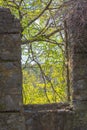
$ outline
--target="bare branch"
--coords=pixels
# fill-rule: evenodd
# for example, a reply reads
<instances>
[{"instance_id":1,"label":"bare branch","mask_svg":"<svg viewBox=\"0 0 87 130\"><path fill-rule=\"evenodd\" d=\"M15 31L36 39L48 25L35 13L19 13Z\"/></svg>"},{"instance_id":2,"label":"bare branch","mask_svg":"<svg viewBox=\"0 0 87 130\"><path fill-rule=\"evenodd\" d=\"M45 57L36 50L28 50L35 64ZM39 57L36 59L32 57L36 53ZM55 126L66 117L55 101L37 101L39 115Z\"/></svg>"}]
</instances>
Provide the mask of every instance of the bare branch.
<instances>
[{"instance_id":1,"label":"bare branch","mask_svg":"<svg viewBox=\"0 0 87 130\"><path fill-rule=\"evenodd\" d=\"M24 27L24 29L28 27L29 26L41 16L42 16L45 11L47 10L50 5L52 1L53 0L50 0L48 4L47 5L40 14L28 23L27 26Z\"/></svg>"},{"instance_id":2,"label":"bare branch","mask_svg":"<svg viewBox=\"0 0 87 130\"><path fill-rule=\"evenodd\" d=\"M44 82L44 89L45 95L49 103L50 103L50 100L47 94L46 87L46 81L44 71L43 71L41 66L39 62L37 61L36 60L34 56L34 53L32 49L32 44L31 47L31 51L33 59L33 60L38 66L40 70L42 77L42 78Z\"/></svg>"},{"instance_id":3,"label":"bare branch","mask_svg":"<svg viewBox=\"0 0 87 130\"><path fill-rule=\"evenodd\" d=\"M63 28L60 28L56 29L56 30L52 32L45 36L47 37L48 37L48 38L61 31L62 29L63 31Z\"/></svg>"}]
</instances>

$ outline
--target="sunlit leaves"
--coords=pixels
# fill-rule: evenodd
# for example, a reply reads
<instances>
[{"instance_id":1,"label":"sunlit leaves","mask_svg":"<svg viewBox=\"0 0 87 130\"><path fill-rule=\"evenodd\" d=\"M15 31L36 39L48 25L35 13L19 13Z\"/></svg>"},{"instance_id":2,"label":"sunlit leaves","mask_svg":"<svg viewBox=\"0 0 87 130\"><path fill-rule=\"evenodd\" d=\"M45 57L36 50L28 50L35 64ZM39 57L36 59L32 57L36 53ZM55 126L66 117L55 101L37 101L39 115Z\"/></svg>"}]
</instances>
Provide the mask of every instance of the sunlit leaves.
<instances>
[{"instance_id":1,"label":"sunlit leaves","mask_svg":"<svg viewBox=\"0 0 87 130\"><path fill-rule=\"evenodd\" d=\"M65 101L66 97L65 91L65 87L63 85L62 87L57 84L56 84L55 88L54 86L55 92L53 89L50 85L50 83L47 83L46 88L46 93L44 92L44 83L40 81L38 80L40 79L37 80L33 72L33 75L32 75L25 71L23 71L24 73L23 80L24 78L23 91L23 98L24 96L23 100L25 104L38 104L49 103L46 97L46 94L47 94L48 97L50 101L50 103L54 102ZM55 82L57 82L57 77L56 80Z\"/></svg>"},{"instance_id":2,"label":"sunlit leaves","mask_svg":"<svg viewBox=\"0 0 87 130\"><path fill-rule=\"evenodd\" d=\"M36 60L40 63L43 70L43 71L48 78L46 80L46 85L45 87L44 83L41 72L40 73L40 68L38 66L35 62L32 62L33 57L31 56L29 60L32 63L29 67L29 64L27 64L28 69L24 69L27 70L27 75L26 77L24 73L24 77L28 78L28 82L29 81L26 85L25 82L23 87L25 91L25 93L28 91L30 96L29 98L32 98L32 100L28 99L27 102L25 99L24 102L25 103L36 103L34 104L41 103L49 103L50 100L50 103L54 102L65 101L66 99L66 90L65 73L64 75L65 71L63 69L63 64L64 58L63 54L61 50L58 46L52 44L52 45L46 43L40 42L42 43L37 43L33 45L33 50L37 50L35 51L34 52L34 56ZM26 94L24 95L24 99L26 97L27 98ZM48 96L49 102L47 99ZM31 94L34 93L33 95ZM29 76L30 74L30 78ZM32 84L33 83L35 84Z\"/></svg>"},{"instance_id":3,"label":"sunlit leaves","mask_svg":"<svg viewBox=\"0 0 87 130\"><path fill-rule=\"evenodd\" d=\"M23 76L23 99L25 104L32 103L50 103L54 102L65 101L66 99L66 79L65 77L66 75L64 63L65 57L64 52L65 54L64 41L64 34L63 27L64 29L62 18L62 10L59 10L59 7L63 4L63 0L35 0L0 0L0 5L6 7L10 8L11 11L20 21L22 29L21 30L22 35L21 36L23 45L22 46L22 56Z\"/></svg>"}]
</instances>

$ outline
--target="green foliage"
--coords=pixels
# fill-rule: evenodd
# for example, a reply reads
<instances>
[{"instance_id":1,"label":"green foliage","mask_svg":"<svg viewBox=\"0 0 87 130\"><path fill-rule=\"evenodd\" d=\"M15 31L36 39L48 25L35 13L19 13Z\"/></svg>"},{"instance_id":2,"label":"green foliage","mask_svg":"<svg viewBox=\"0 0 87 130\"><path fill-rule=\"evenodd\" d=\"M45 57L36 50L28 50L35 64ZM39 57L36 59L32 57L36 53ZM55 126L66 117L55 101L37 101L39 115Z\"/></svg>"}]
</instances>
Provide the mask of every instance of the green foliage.
<instances>
[{"instance_id":1,"label":"green foliage","mask_svg":"<svg viewBox=\"0 0 87 130\"><path fill-rule=\"evenodd\" d=\"M21 30L22 36L22 56L23 76L23 100L24 104L32 103L36 104L43 103L49 103L62 101L66 101L67 94L66 93L66 79L65 58L65 40L63 18L63 14L64 10L61 8L63 3L63 0L57 0L59 1L53 0L1 0L0 3L1 6L8 7L15 16L20 19L21 24L22 28Z\"/></svg>"},{"instance_id":2,"label":"green foliage","mask_svg":"<svg viewBox=\"0 0 87 130\"><path fill-rule=\"evenodd\" d=\"M38 50L33 52L35 53L33 54L35 59L38 59L38 61L40 64L40 66L39 67L37 63L36 64L34 60L32 63L32 57L30 57L29 61L31 61L31 64L29 64L27 63L26 69L23 70L23 74L24 82L23 87L24 103L26 104L31 103L37 104L58 102L61 101L66 101L66 96L67 98L66 91L66 82L64 66L64 57L63 53L59 47L55 45L49 45L51 44L40 42L42 43L37 43L33 45L32 45L33 50ZM40 70L40 68L41 66L42 70Z\"/></svg>"},{"instance_id":3,"label":"green foliage","mask_svg":"<svg viewBox=\"0 0 87 130\"><path fill-rule=\"evenodd\" d=\"M30 72L24 70L23 73L23 77L24 81L23 88L24 103L27 104L37 104L50 103L62 101L66 101L66 92L65 94L66 88L64 82L65 82L62 76L61 78L59 75L61 74L59 73L58 75L57 71L56 69L55 71L55 67L56 66L52 66L54 67L53 69L52 67L53 71L51 75L53 79L52 82L53 86L51 86L50 82L47 82L45 87L43 80L42 81L41 77L37 76L37 74L34 74L35 71L31 73L28 73ZM57 76L59 76L58 79Z\"/></svg>"}]
</instances>

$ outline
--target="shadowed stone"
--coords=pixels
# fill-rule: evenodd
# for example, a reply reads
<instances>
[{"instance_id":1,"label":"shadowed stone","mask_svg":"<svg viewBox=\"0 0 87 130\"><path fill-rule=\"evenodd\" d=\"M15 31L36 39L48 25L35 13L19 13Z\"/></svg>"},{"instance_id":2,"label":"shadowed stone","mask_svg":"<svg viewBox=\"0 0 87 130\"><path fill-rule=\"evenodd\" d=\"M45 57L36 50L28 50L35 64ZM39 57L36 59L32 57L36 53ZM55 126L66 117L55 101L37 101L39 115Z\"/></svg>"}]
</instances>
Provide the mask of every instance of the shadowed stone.
<instances>
[{"instance_id":1,"label":"shadowed stone","mask_svg":"<svg viewBox=\"0 0 87 130\"><path fill-rule=\"evenodd\" d=\"M1 33L0 38L0 60L16 61L18 61L16 60L20 61L21 48L20 47L21 42L20 38L21 40L20 34L7 34L9 35L4 34L2 35Z\"/></svg>"},{"instance_id":2,"label":"shadowed stone","mask_svg":"<svg viewBox=\"0 0 87 130\"><path fill-rule=\"evenodd\" d=\"M21 39L20 35L21 29L20 25L19 20L15 19L13 15L11 13L9 9L1 8L0 9L0 130L25 130L25 126L23 114L22 97L22 80L21 63Z\"/></svg>"},{"instance_id":3,"label":"shadowed stone","mask_svg":"<svg viewBox=\"0 0 87 130\"><path fill-rule=\"evenodd\" d=\"M13 113L15 112L11 113L10 112L6 113L0 113L0 130L25 130L25 128L23 122L24 118L23 117L20 113Z\"/></svg>"},{"instance_id":4,"label":"shadowed stone","mask_svg":"<svg viewBox=\"0 0 87 130\"><path fill-rule=\"evenodd\" d=\"M9 35L9 33L13 34L16 33L20 33L21 29L19 20L15 18L14 17L11 13L9 9L1 8L0 9L0 34L3 34L8 33Z\"/></svg>"},{"instance_id":5,"label":"shadowed stone","mask_svg":"<svg viewBox=\"0 0 87 130\"><path fill-rule=\"evenodd\" d=\"M73 129L76 130L87 130L87 27L86 29L87 21L87 1L85 0L78 0L71 6L75 9L71 8L71 13L72 14L68 15L67 21L67 25L69 37L69 48L70 72L70 78L72 90L73 91L72 94L73 106L75 110L75 115L73 125Z\"/></svg>"},{"instance_id":6,"label":"shadowed stone","mask_svg":"<svg viewBox=\"0 0 87 130\"><path fill-rule=\"evenodd\" d=\"M87 0L76 0L78 1L74 1L74 3L70 9L70 14L67 15L67 29L69 36L69 53L70 81L72 89L72 98L73 108L71 107L66 103L55 104L35 105L28 105L24 106L24 110L23 111L22 102L22 83L21 62L21 39L20 35L21 29L20 25L19 20L15 19L13 15L12 16L9 10L10 9L0 8L0 130L87 130L87 27ZM24 122L24 118L23 114L24 112L26 122ZM74 11L73 9L72 7L74 7ZM25 127L26 124L26 129Z\"/></svg>"}]
</instances>

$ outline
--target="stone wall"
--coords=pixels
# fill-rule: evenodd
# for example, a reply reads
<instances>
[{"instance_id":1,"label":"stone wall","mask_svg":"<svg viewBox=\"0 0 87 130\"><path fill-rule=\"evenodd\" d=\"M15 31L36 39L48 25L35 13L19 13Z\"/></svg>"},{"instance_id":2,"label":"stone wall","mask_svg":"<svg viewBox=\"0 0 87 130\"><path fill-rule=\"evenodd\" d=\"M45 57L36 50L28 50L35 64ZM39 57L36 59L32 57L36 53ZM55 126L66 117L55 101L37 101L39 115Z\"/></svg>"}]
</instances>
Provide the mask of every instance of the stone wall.
<instances>
[{"instance_id":1,"label":"stone wall","mask_svg":"<svg viewBox=\"0 0 87 130\"><path fill-rule=\"evenodd\" d=\"M14 17L9 10L10 9L0 8L0 130L25 130L24 125L24 119L22 115L22 82L21 65L21 46L20 48L21 43L20 30L21 29L19 21L16 19Z\"/></svg>"},{"instance_id":2,"label":"stone wall","mask_svg":"<svg viewBox=\"0 0 87 130\"><path fill-rule=\"evenodd\" d=\"M69 47L69 55L70 81L73 93L72 94L72 103L73 107L66 103L53 104L37 105L22 105L22 84L21 63L21 42L20 31L21 29L20 24L18 20L14 18L14 16L10 13L9 9L1 8L0 9L0 130L87 130L87 69L87 16L87 1L85 0L77 0L72 4L69 12L66 18L68 37Z\"/></svg>"},{"instance_id":3,"label":"stone wall","mask_svg":"<svg viewBox=\"0 0 87 130\"><path fill-rule=\"evenodd\" d=\"M73 113L72 108L69 107L69 104L65 103L61 103L57 104L52 104L36 105L28 105L24 106L25 114L26 126L26 130L73 130L73 123L74 111Z\"/></svg>"},{"instance_id":4,"label":"stone wall","mask_svg":"<svg viewBox=\"0 0 87 130\"><path fill-rule=\"evenodd\" d=\"M66 22L67 26L66 30L68 35L68 42L69 62L69 66L70 78L70 82L72 90L72 102L73 108L72 108L69 106L64 105L66 106L64 108L63 105L59 108L60 105L58 104L49 105L49 107L45 105L44 104L42 108L41 104L39 107L33 105L32 108L30 105L25 107L25 111L26 129L29 130L73 130L87 130L87 0L77 0L72 2L72 5L69 5L69 10L66 16Z\"/></svg>"},{"instance_id":5,"label":"stone wall","mask_svg":"<svg viewBox=\"0 0 87 130\"><path fill-rule=\"evenodd\" d=\"M70 78L72 90L72 100L73 106L76 112L76 115L74 119L75 130L87 130L87 0L76 0L78 1L74 1L74 3L70 6L73 6L69 9L71 10L70 14L68 14L67 19L68 39L69 43L69 48L70 72Z\"/></svg>"}]
</instances>

